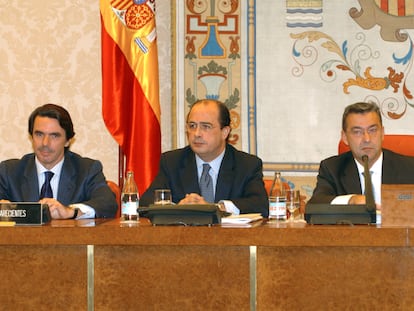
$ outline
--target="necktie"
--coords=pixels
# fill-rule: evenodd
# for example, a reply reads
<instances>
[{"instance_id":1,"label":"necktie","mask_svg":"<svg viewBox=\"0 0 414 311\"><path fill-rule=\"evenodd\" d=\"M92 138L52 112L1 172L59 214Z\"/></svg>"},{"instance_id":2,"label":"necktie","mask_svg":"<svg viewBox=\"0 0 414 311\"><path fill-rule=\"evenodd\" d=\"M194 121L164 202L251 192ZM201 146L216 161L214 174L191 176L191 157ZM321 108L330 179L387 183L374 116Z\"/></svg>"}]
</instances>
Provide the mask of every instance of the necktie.
<instances>
[{"instance_id":1,"label":"necktie","mask_svg":"<svg viewBox=\"0 0 414 311\"><path fill-rule=\"evenodd\" d=\"M212 179L209 173L210 168L211 168L209 164L208 163L204 163L203 165L203 169L199 184L201 192L201 194L207 202L214 202L214 197L213 184Z\"/></svg>"},{"instance_id":2,"label":"necktie","mask_svg":"<svg viewBox=\"0 0 414 311\"><path fill-rule=\"evenodd\" d=\"M45 180L43 185L42 186L40 194L40 199L47 198L53 198L53 194L52 189L50 184L50 180L51 180L54 174L54 173L50 171L47 171L43 174L45 174Z\"/></svg>"}]
</instances>

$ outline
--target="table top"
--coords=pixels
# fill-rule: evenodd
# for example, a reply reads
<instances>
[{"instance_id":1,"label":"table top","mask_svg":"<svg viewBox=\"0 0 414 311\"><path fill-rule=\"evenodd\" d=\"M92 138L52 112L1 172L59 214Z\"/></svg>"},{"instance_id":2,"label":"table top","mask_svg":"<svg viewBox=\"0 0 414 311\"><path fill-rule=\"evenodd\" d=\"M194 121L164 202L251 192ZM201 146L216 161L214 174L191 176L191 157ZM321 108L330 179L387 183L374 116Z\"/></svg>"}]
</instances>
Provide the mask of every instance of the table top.
<instances>
[{"instance_id":1,"label":"table top","mask_svg":"<svg viewBox=\"0 0 414 311\"><path fill-rule=\"evenodd\" d=\"M118 219L54 220L47 224L40 226L28 226L0 227L0 245L190 245L231 246L279 246L283 247L298 246L316 247L321 246L327 247L338 246L342 247L361 246L386 247L414 247L414 228L404 227L383 227L375 225L309 225L305 223L273 222L263 221L250 228L225 227L220 225L190 227L192 226L152 226L149 220L141 217L138 224L130 225L124 224Z\"/></svg>"}]
</instances>

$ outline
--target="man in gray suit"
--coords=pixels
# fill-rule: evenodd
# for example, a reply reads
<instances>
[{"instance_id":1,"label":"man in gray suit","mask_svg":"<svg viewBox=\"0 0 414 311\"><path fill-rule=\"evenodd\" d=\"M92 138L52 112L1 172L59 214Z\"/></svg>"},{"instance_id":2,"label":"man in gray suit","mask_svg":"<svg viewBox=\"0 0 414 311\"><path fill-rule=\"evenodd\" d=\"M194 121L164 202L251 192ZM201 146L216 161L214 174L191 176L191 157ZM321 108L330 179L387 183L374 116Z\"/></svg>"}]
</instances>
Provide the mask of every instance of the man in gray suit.
<instances>
[{"instance_id":1,"label":"man in gray suit","mask_svg":"<svg viewBox=\"0 0 414 311\"><path fill-rule=\"evenodd\" d=\"M356 204L365 204L364 189L365 185L363 173L364 171L362 157L367 154L377 209L381 208L381 184L414 184L414 158L398 154L382 148L382 143L384 136L384 129L379 108L376 104L360 102L346 107L343 114L341 136L345 144L349 145L351 151L325 159L321 162L316 187L312 196L308 203Z\"/></svg>"},{"instance_id":2,"label":"man in gray suit","mask_svg":"<svg viewBox=\"0 0 414 311\"><path fill-rule=\"evenodd\" d=\"M77 154L69 151L70 144L75 134L71 118L68 112L62 107L52 104L46 104L35 109L29 117L28 128L34 153L27 154L20 159L10 159L0 163L0 200L5 201L20 202L24 201L48 204L52 219L58 219L108 217L114 217L117 209L117 203L114 195L108 186L102 171L102 166L99 161L81 157Z\"/></svg>"},{"instance_id":3,"label":"man in gray suit","mask_svg":"<svg viewBox=\"0 0 414 311\"><path fill-rule=\"evenodd\" d=\"M260 213L266 218L268 214L268 202L267 193L264 187L262 168L262 161L257 157L237 150L227 142L231 130L230 125L230 114L228 108L221 102L209 99L203 99L193 104L187 117L186 130L189 145L184 148L167 152L162 154L158 174L148 189L142 196L140 202L140 206L146 206L154 202L154 189L166 188L171 189L173 202L180 204L204 204L208 202L219 203L222 210L235 214L244 213ZM203 194L203 188L200 184L203 177L203 166L209 165L208 177L213 185L210 200Z\"/></svg>"}]
</instances>

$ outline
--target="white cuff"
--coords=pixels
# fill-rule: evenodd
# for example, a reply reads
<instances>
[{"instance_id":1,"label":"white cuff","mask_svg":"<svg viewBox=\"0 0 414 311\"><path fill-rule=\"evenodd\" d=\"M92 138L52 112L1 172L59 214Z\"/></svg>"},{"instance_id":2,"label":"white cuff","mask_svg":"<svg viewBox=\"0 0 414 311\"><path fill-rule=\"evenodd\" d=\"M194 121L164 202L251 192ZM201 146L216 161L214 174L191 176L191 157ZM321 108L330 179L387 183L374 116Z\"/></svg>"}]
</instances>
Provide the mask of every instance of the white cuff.
<instances>
[{"instance_id":1,"label":"white cuff","mask_svg":"<svg viewBox=\"0 0 414 311\"><path fill-rule=\"evenodd\" d=\"M337 205L342 204L348 204L351 197L355 195L356 194L349 194L347 195L341 195L334 198L330 203L331 204Z\"/></svg>"},{"instance_id":2,"label":"white cuff","mask_svg":"<svg viewBox=\"0 0 414 311\"><path fill-rule=\"evenodd\" d=\"M77 217L76 219L84 219L95 218L95 210L91 207L85 204L79 203L75 203L77 204L71 204L70 207L79 209L83 214Z\"/></svg>"},{"instance_id":3,"label":"white cuff","mask_svg":"<svg viewBox=\"0 0 414 311\"><path fill-rule=\"evenodd\" d=\"M228 200L220 200L219 203L223 203L225 207L226 212L227 212L231 213L235 215L239 215L240 213L240 211L235 205L232 201Z\"/></svg>"}]
</instances>

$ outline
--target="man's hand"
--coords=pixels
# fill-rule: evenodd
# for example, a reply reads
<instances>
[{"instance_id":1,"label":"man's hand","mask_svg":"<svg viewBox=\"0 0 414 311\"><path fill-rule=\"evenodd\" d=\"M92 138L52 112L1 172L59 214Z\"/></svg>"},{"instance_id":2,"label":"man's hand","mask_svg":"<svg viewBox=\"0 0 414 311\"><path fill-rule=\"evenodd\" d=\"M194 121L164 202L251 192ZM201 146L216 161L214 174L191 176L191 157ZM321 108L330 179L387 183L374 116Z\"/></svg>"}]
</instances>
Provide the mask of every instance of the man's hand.
<instances>
[{"instance_id":1,"label":"man's hand","mask_svg":"<svg viewBox=\"0 0 414 311\"><path fill-rule=\"evenodd\" d=\"M184 198L177 204L207 204L209 203L205 201L203 197L196 193L189 193L191 194L186 194L185 198Z\"/></svg>"},{"instance_id":2,"label":"man's hand","mask_svg":"<svg viewBox=\"0 0 414 311\"><path fill-rule=\"evenodd\" d=\"M366 199L365 195L353 195L349 200L348 204L366 204Z\"/></svg>"},{"instance_id":3,"label":"man's hand","mask_svg":"<svg viewBox=\"0 0 414 311\"><path fill-rule=\"evenodd\" d=\"M75 212L72 208L62 205L60 202L55 199L51 198L44 198L39 201L39 203L48 205L49 209L52 219L69 219L73 217ZM82 214L81 213L80 210L78 215Z\"/></svg>"}]
</instances>

